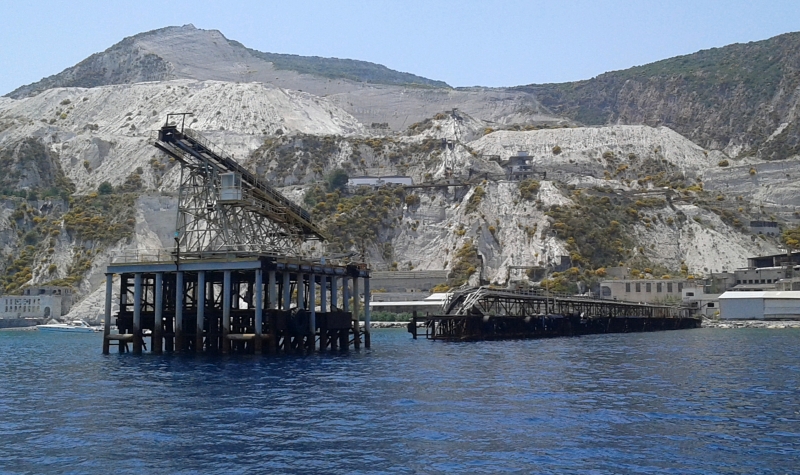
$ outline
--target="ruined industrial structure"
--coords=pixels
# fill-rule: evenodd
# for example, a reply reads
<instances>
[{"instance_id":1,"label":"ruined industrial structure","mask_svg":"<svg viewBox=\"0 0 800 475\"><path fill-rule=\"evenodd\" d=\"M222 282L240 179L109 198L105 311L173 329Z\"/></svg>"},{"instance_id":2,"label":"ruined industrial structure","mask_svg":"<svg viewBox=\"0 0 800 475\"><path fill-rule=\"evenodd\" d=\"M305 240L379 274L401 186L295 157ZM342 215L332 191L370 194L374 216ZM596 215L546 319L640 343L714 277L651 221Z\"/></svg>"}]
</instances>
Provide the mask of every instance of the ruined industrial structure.
<instances>
[{"instance_id":1,"label":"ruined industrial structure","mask_svg":"<svg viewBox=\"0 0 800 475\"><path fill-rule=\"evenodd\" d=\"M154 146L181 163L178 211L174 249L112 262L107 268L103 353L109 353L111 345L117 345L121 353L130 349L137 354L146 349L146 334L150 337L150 351L242 353L300 352L370 346L370 311L368 305L363 306L364 327L359 320L362 309L361 298L369 302L369 269L363 264L338 262L328 259L306 257L301 251L305 241L326 239L323 233L311 220L310 214L244 168L197 132L184 127L186 114L170 114L154 142ZM119 311L116 316L117 333L111 334L114 275L119 275Z\"/></svg>"}]
</instances>

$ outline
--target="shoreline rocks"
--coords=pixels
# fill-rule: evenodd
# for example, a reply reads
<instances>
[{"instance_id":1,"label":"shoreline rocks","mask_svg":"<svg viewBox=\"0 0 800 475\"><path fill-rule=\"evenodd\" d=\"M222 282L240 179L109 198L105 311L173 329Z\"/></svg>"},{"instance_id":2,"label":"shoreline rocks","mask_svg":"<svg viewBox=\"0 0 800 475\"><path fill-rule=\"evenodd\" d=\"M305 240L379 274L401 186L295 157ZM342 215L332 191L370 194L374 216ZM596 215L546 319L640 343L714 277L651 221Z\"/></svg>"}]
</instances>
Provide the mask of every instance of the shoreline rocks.
<instances>
[{"instance_id":1,"label":"shoreline rocks","mask_svg":"<svg viewBox=\"0 0 800 475\"><path fill-rule=\"evenodd\" d=\"M743 328L756 328L775 329L800 328L800 320L782 320L776 321L754 320L719 320L703 319L702 324L702 328L734 329Z\"/></svg>"}]
</instances>

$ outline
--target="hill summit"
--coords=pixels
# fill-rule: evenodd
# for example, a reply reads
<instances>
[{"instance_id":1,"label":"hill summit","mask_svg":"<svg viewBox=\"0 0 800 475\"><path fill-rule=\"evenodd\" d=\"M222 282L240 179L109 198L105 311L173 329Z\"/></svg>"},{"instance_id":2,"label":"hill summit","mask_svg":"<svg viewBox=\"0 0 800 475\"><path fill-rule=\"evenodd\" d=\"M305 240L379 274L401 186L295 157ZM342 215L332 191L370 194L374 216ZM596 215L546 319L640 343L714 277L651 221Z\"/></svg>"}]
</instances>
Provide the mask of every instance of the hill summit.
<instances>
[{"instance_id":1,"label":"hill summit","mask_svg":"<svg viewBox=\"0 0 800 475\"><path fill-rule=\"evenodd\" d=\"M390 69L382 65L359 60L302 56L262 52L248 48L236 41L230 40L217 30L201 30L190 24L179 27L168 27L142 33L126 38L102 52L94 54L77 64L57 74L17 89L7 95L13 98L27 97L53 87L85 87L178 79L189 79L271 83L292 80L297 73L332 79L346 79L350 81L392 85L413 85L431 87L449 87L446 83Z\"/></svg>"}]
</instances>

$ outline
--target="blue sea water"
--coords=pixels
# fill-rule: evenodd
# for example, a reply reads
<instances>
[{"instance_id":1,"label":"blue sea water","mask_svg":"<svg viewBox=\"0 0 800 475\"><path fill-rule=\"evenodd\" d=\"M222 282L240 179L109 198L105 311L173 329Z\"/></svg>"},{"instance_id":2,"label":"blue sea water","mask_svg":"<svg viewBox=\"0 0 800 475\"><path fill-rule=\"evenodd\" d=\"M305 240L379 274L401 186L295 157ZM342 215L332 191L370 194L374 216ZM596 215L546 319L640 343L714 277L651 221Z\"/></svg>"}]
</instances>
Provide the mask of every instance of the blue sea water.
<instances>
[{"instance_id":1,"label":"blue sea water","mask_svg":"<svg viewBox=\"0 0 800 475\"><path fill-rule=\"evenodd\" d=\"M653 333L601 335L543 340L460 343L413 341L404 330L374 330L372 349L348 354L268 357L159 356L101 355L101 334L50 334L18 331L0 332L0 473L450 473L701 474L800 473L800 330L701 329Z\"/></svg>"}]
</instances>

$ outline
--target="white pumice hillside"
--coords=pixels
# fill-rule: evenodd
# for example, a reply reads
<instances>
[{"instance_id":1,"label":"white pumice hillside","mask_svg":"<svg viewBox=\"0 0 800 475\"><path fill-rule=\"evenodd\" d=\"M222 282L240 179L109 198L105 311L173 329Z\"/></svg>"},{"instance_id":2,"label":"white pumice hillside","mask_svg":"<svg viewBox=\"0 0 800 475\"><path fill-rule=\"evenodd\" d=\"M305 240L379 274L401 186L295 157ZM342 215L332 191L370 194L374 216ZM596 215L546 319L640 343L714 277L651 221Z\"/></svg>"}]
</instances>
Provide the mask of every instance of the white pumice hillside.
<instances>
[{"instance_id":1,"label":"white pumice hillside","mask_svg":"<svg viewBox=\"0 0 800 475\"><path fill-rule=\"evenodd\" d=\"M311 211L322 224L336 231L334 242L312 248L357 253L375 269L469 270L466 281L477 285L479 274L472 259L481 255L484 279L502 286L528 277L518 268L560 264L563 255L581 279L608 265L652 268L655 278L667 273L701 276L745 266L747 256L781 252L779 238L754 235L749 229L750 220L777 220L784 228L797 222L799 160L764 161L752 156L733 157L701 147L668 127L639 125L584 126L547 110L529 93L516 90L366 83L281 69L218 33L181 26L135 36L63 72L0 99L0 157L7 173L0 181L4 196L0 214L0 270L5 271L4 290L14 292L27 285L68 281L85 300L74 311L83 313L102 304L101 278L106 264L121 254L171 247L176 215L179 166L152 146L153 137L168 113L191 112L185 125L199 131L250 170ZM331 194L325 183L339 169L350 177L403 175L426 187ZM508 160L525 153L532 173L518 180L508 180ZM92 79L114 83L80 87L64 86L90 74L95 63L111 73ZM105 196L99 188L109 184L115 193ZM597 243L581 239L596 231ZM100 228L114 229L117 234L92 232ZM123 199L132 209L117 209ZM605 241L603 237L617 232L619 237Z\"/></svg>"}]
</instances>

